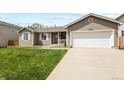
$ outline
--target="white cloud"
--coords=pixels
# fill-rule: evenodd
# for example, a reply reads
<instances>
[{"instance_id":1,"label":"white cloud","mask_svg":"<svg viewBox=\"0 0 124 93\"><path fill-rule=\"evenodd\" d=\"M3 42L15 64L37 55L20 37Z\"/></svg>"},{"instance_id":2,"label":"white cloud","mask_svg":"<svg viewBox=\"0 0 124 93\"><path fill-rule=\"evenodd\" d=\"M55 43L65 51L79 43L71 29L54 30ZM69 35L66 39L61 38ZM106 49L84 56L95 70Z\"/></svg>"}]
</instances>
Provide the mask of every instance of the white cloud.
<instances>
[{"instance_id":1,"label":"white cloud","mask_svg":"<svg viewBox=\"0 0 124 93\"><path fill-rule=\"evenodd\" d=\"M115 18L119 17L122 13L105 13L101 14L101 15L111 18L115 19Z\"/></svg>"},{"instance_id":2,"label":"white cloud","mask_svg":"<svg viewBox=\"0 0 124 93\"><path fill-rule=\"evenodd\" d=\"M46 25L54 25L55 24L61 26L65 25L83 16L87 14L88 13L63 13L65 14L62 13L58 14L57 12L56 16L54 13L55 16L51 16L45 17L46 16L40 16L43 18L44 17L44 21L42 20L37 20L36 22ZM18 19L16 20L15 21L14 16L10 18L10 16L5 16L1 15L0 18L1 21L4 21L18 25L19 24L21 26L27 26L33 24L31 23L35 23L34 21L30 21L34 18L29 19L31 20L26 21L26 19L22 20L24 19L18 21ZM98 13L98 14L108 17L112 18L116 18L120 15L122 14L120 13Z\"/></svg>"},{"instance_id":3,"label":"white cloud","mask_svg":"<svg viewBox=\"0 0 124 93\"><path fill-rule=\"evenodd\" d=\"M85 15L88 13L84 14L72 13L69 14L65 15L67 14L63 15L59 15L50 17L48 17L48 20L52 22L53 21L72 21L84 16ZM99 13L97 14L101 15L114 19L118 17L118 16L122 14L120 13Z\"/></svg>"},{"instance_id":4,"label":"white cloud","mask_svg":"<svg viewBox=\"0 0 124 93\"><path fill-rule=\"evenodd\" d=\"M84 15L82 14L73 14L75 13L71 14L72 13L68 14L60 15L50 17L47 19L56 21L59 20L71 20L76 19Z\"/></svg>"},{"instance_id":5,"label":"white cloud","mask_svg":"<svg viewBox=\"0 0 124 93\"><path fill-rule=\"evenodd\" d=\"M0 20L7 21L8 18L4 16L0 16Z\"/></svg>"}]
</instances>

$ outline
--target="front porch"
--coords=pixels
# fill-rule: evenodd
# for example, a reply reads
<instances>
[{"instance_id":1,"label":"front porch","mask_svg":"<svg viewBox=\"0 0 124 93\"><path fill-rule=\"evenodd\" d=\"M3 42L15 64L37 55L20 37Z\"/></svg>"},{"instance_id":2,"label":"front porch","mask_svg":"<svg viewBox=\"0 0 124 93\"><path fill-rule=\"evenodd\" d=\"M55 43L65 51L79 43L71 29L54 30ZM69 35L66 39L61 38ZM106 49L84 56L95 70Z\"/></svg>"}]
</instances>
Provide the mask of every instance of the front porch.
<instances>
[{"instance_id":1,"label":"front porch","mask_svg":"<svg viewBox=\"0 0 124 93\"><path fill-rule=\"evenodd\" d=\"M34 46L43 46L56 47L66 47L66 32L38 32L40 33L35 32L34 35L34 41L33 39L34 43Z\"/></svg>"}]
</instances>

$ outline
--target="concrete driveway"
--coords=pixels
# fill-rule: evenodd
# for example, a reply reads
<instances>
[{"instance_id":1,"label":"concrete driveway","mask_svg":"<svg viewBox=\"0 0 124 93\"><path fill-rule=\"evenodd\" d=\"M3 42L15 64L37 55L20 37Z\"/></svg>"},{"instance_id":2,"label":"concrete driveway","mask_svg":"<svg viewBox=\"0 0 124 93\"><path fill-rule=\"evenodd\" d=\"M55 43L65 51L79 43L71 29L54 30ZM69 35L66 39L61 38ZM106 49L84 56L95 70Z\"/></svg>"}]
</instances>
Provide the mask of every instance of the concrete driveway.
<instances>
[{"instance_id":1,"label":"concrete driveway","mask_svg":"<svg viewBox=\"0 0 124 93\"><path fill-rule=\"evenodd\" d=\"M50 80L119 80L124 79L124 50L112 49L98 49L92 48L94 49L88 48L71 48L67 53L65 56L53 71L47 79Z\"/></svg>"}]
</instances>

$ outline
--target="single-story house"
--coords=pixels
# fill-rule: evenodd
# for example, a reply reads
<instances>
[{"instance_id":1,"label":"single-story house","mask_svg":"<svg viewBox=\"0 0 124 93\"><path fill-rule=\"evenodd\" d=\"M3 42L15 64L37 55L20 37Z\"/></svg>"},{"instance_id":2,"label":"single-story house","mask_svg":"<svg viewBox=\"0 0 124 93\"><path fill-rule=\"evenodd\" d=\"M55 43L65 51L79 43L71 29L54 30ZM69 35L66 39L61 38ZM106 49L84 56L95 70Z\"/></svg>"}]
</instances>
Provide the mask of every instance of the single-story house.
<instances>
[{"instance_id":1,"label":"single-story house","mask_svg":"<svg viewBox=\"0 0 124 93\"><path fill-rule=\"evenodd\" d=\"M22 27L18 26L15 26L17 25L11 24L6 22L0 21L0 47L4 47L8 46L8 40L18 40L19 37L17 31Z\"/></svg>"},{"instance_id":2,"label":"single-story house","mask_svg":"<svg viewBox=\"0 0 124 93\"><path fill-rule=\"evenodd\" d=\"M103 16L92 13L86 15L81 18L70 23L63 27L53 27L43 28L32 30L28 28L22 28L22 29L18 31L19 35L19 42L20 46L28 46L43 45L41 46L50 45L57 45L62 46L66 45L66 47L78 47L95 48L107 48L118 47L118 29L121 24L122 23L117 20L116 20Z\"/></svg>"},{"instance_id":3,"label":"single-story house","mask_svg":"<svg viewBox=\"0 0 124 93\"><path fill-rule=\"evenodd\" d=\"M47 46L54 45L65 46L66 42L66 34L67 36L66 31L67 30L63 27L49 27L45 28L41 28L34 30L32 30L28 28L23 28L17 32L19 32L19 45L22 46L29 46L40 45Z\"/></svg>"}]
</instances>

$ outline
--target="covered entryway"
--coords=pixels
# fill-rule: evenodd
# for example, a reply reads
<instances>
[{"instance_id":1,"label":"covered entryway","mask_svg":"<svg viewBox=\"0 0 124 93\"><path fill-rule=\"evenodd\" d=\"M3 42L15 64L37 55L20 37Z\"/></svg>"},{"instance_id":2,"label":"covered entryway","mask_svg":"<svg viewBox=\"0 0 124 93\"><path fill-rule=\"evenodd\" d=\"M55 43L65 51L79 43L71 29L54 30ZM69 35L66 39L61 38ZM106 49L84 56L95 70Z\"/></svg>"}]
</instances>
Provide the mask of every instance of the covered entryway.
<instances>
[{"instance_id":1,"label":"covered entryway","mask_svg":"<svg viewBox=\"0 0 124 93\"><path fill-rule=\"evenodd\" d=\"M51 33L51 43L54 44L58 44L58 32L55 32Z\"/></svg>"},{"instance_id":2,"label":"covered entryway","mask_svg":"<svg viewBox=\"0 0 124 93\"><path fill-rule=\"evenodd\" d=\"M66 32L52 32L51 35L51 44L56 44L60 45L65 46L66 40Z\"/></svg>"},{"instance_id":3,"label":"covered entryway","mask_svg":"<svg viewBox=\"0 0 124 93\"><path fill-rule=\"evenodd\" d=\"M88 32L84 31L86 32L72 32L72 47L77 47L92 48L111 48L112 46L113 41L112 38L113 34L112 36L112 31L97 31L91 32L93 31Z\"/></svg>"}]
</instances>

